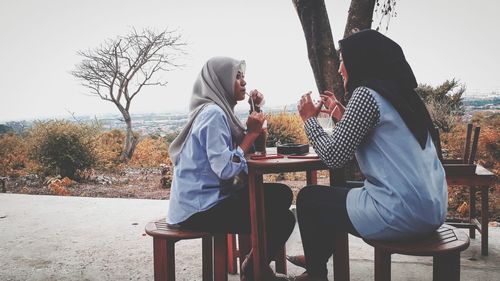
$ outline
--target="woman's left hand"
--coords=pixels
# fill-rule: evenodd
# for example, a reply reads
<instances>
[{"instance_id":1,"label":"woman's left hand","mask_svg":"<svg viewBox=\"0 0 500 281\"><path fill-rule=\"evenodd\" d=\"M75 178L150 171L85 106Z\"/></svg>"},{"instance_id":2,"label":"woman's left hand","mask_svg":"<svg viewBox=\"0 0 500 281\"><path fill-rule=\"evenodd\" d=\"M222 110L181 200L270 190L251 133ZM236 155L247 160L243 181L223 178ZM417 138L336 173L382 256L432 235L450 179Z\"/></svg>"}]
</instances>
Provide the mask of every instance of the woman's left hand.
<instances>
[{"instance_id":1,"label":"woman's left hand","mask_svg":"<svg viewBox=\"0 0 500 281\"><path fill-rule=\"evenodd\" d=\"M326 109L320 111L328 114L332 117L335 122L339 122L343 115L345 111L345 107L337 100L333 92L328 91L324 91L322 95L320 95L324 105Z\"/></svg>"},{"instance_id":2,"label":"woman's left hand","mask_svg":"<svg viewBox=\"0 0 500 281\"><path fill-rule=\"evenodd\" d=\"M304 122L310 118L311 117L315 117L320 113L323 102L321 101L315 105L311 97L311 92L308 92L302 96L298 103L298 110L301 117Z\"/></svg>"}]
</instances>

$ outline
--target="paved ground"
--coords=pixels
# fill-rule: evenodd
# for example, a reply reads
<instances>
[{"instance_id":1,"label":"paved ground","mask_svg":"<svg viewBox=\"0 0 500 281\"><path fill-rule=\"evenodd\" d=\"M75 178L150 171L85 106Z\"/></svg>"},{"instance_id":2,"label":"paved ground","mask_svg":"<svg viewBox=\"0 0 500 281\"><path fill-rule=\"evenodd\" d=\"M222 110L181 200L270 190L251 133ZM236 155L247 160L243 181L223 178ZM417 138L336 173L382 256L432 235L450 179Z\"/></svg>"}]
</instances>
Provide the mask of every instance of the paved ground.
<instances>
[{"instance_id":1,"label":"paved ground","mask_svg":"<svg viewBox=\"0 0 500 281\"><path fill-rule=\"evenodd\" d=\"M152 220L166 215L168 201L152 200L93 198L6 194L0 194L0 281L24 280L153 280L152 239L144 233L144 225ZM461 256L461 268L462 280L499 280L500 272L500 228L495 227L490 230L490 254L487 258L480 255L480 236L471 242L471 246ZM193 240L179 242L177 248L177 280L195 281L201 279L201 241ZM432 280L432 258L422 258L394 255L392 265L393 280ZM350 237L350 254L351 280L373 280L373 249L358 238ZM301 252L300 237L297 228L287 245L287 251L292 254ZM300 274L302 270L289 264L289 274ZM235 281L240 279L233 275L230 280Z\"/></svg>"}]
</instances>

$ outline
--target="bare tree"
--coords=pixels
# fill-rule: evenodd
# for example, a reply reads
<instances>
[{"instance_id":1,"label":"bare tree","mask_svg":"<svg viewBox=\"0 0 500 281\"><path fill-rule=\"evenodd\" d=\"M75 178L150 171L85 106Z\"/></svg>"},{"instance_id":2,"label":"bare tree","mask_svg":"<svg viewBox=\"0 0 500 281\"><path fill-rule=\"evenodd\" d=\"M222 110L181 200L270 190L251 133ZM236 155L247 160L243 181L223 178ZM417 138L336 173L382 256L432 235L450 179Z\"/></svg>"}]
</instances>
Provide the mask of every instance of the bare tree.
<instances>
[{"instance_id":1,"label":"bare tree","mask_svg":"<svg viewBox=\"0 0 500 281\"><path fill-rule=\"evenodd\" d=\"M126 139L121 159L125 161L131 159L138 139L133 133L130 112L131 103L134 97L146 86L165 86L167 82L157 77L160 73L180 67L176 62L180 56L184 54L183 48L186 44L181 40L181 36L175 31L165 30L159 33L149 29L144 29L139 32L134 29L127 35L107 40L99 47L86 51L77 52L83 59L70 74L83 81L82 85L88 88L91 94L97 96L101 99L113 103L122 115L127 127Z\"/></svg>"}]
</instances>

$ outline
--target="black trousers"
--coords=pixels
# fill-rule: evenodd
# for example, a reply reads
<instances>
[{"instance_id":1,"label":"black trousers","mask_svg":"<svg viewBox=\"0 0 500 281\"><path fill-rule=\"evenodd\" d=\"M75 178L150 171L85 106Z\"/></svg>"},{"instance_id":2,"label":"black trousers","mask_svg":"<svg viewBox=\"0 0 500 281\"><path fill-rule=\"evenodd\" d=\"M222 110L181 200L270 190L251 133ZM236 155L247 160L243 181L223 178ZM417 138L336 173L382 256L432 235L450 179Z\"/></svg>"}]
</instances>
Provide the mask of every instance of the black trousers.
<instances>
[{"instance_id":1,"label":"black trousers","mask_svg":"<svg viewBox=\"0 0 500 281\"><path fill-rule=\"evenodd\" d=\"M194 214L180 225L184 227L200 231L219 233L251 234L249 198L248 189L243 189L234 195L220 202L216 205L208 210ZM293 198L293 195L289 187L283 184L272 183L264 183L264 197L266 213L266 225L268 241L267 250L268 250L269 262L285 244L292 232L295 224L295 218L293 214L289 209Z\"/></svg>"},{"instance_id":2,"label":"black trousers","mask_svg":"<svg viewBox=\"0 0 500 281\"><path fill-rule=\"evenodd\" d=\"M307 186L299 192L297 199L297 214L300 231L306 262L306 268L309 276L322 277L327 278L327 263L329 259L335 251L334 245L335 237L338 233L343 233L348 232L359 237L359 233L355 229L348 216L346 206L346 198L350 188L342 187L318 186Z\"/></svg>"}]
</instances>

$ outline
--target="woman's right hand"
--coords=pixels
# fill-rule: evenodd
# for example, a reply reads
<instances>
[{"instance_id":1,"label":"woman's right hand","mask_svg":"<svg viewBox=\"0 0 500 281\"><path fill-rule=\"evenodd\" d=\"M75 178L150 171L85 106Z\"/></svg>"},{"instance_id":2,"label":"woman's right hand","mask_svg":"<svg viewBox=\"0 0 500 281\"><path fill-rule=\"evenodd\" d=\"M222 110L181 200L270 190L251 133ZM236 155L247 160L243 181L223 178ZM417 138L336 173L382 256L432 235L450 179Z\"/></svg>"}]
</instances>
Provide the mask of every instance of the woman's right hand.
<instances>
[{"instance_id":1,"label":"woman's right hand","mask_svg":"<svg viewBox=\"0 0 500 281\"><path fill-rule=\"evenodd\" d=\"M247 134L254 134L257 136L261 133L265 119L265 115L261 112L260 113L253 111L249 116L246 123L247 123Z\"/></svg>"}]
</instances>

